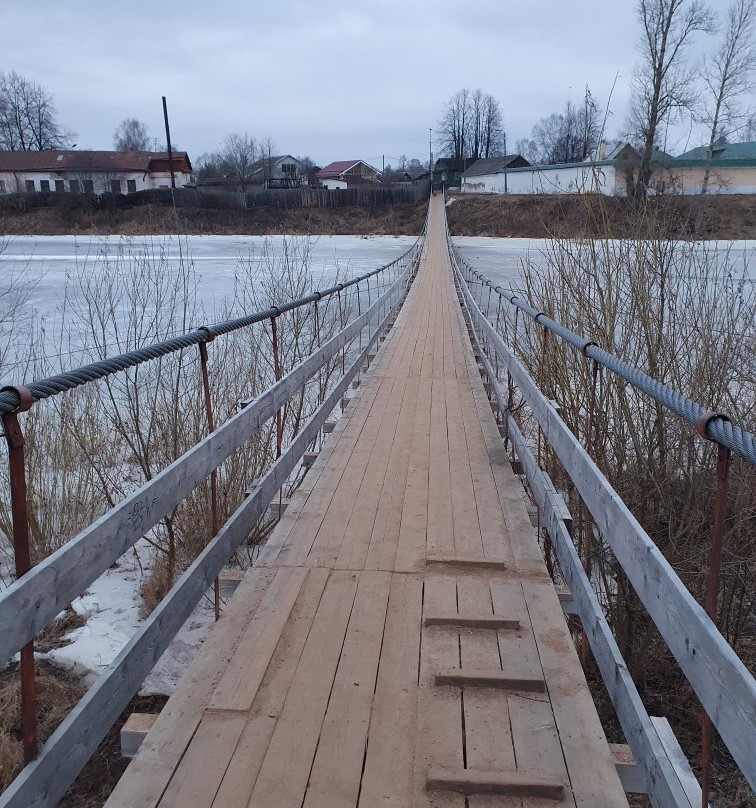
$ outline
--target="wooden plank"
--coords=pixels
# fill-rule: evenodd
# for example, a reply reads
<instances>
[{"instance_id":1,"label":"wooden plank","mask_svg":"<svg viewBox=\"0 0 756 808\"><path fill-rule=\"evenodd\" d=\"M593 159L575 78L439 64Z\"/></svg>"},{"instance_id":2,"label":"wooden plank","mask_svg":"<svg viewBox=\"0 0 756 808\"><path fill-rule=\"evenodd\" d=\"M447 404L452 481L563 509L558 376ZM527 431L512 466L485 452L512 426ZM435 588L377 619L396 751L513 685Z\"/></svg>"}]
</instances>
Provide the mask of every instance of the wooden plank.
<instances>
[{"instance_id":1,"label":"wooden plank","mask_svg":"<svg viewBox=\"0 0 756 808\"><path fill-rule=\"evenodd\" d=\"M563 741L562 747L576 806L624 806L627 802L612 760L604 733L600 723L573 643L552 585L523 579L522 585L548 690L556 726Z\"/></svg>"},{"instance_id":2,"label":"wooden plank","mask_svg":"<svg viewBox=\"0 0 756 808\"><path fill-rule=\"evenodd\" d=\"M401 526L402 508L406 493L406 484L412 440L412 430L420 382L416 379L406 379L405 396L397 424L396 432L383 482L378 508L373 522L367 554L363 562L366 568L393 569L395 560Z\"/></svg>"},{"instance_id":3,"label":"wooden plank","mask_svg":"<svg viewBox=\"0 0 756 808\"><path fill-rule=\"evenodd\" d=\"M541 678L523 678L513 677L501 671L483 670L470 670L446 669L435 673L435 682L438 686L467 687L481 687L496 688L509 691L523 691L540 693L546 690L545 681Z\"/></svg>"},{"instance_id":4,"label":"wooden plank","mask_svg":"<svg viewBox=\"0 0 756 808\"><path fill-rule=\"evenodd\" d=\"M317 611L295 675L271 739L250 799L251 804L266 805L301 805L304 798L322 724L338 663L358 583L358 574L337 570L332 572Z\"/></svg>"},{"instance_id":5,"label":"wooden plank","mask_svg":"<svg viewBox=\"0 0 756 808\"><path fill-rule=\"evenodd\" d=\"M393 569L405 572L415 571L421 567L426 551L429 489L430 421L430 408L428 404L432 391L433 379L421 378L419 386L412 433L412 447L409 456L404 500L401 513L401 521Z\"/></svg>"},{"instance_id":6,"label":"wooden plank","mask_svg":"<svg viewBox=\"0 0 756 808\"><path fill-rule=\"evenodd\" d=\"M425 787L426 775L430 769L455 770L464 768L463 728L462 723L462 691L457 688L436 688L435 675L439 667L451 667L459 664L459 635L442 627L427 627L423 632L418 701L418 723L414 802L419 806L430 804ZM452 576L427 576L425 581L423 610L432 613L448 612L456 609L457 596L456 581ZM440 804L446 808L465 808L462 795L447 794L438 803L434 800L433 805Z\"/></svg>"},{"instance_id":7,"label":"wooden plank","mask_svg":"<svg viewBox=\"0 0 756 808\"><path fill-rule=\"evenodd\" d=\"M247 805L274 730L296 671L330 572L325 569L310 569L308 575L261 684L236 749L236 753L229 763L213 804L214 808L224 808L237 805Z\"/></svg>"},{"instance_id":8,"label":"wooden plank","mask_svg":"<svg viewBox=\"0 0 756 808\"><path fill-rule=\"evenodd\" d=\"M477 322L493 348L507 367L520 391L527 400L547 439L575 484L598 526L686 677L713 721L751 787L756 788L756 757L752 753L756 740L756 682L713 623L683 584L671 566L605 478L505 343L482 316ZM475 304L465 291L466 297L475 311Z\"/></svg>"},{"instance_id":9,"label":"wooden plank","mask_svg":"<svg viewBox=\"0 0 756 808\"><path fill-rule=\"evenodd\" d=\"M193 736L200 721L202 713L223 673L227 659L232 655L239 642L247 623L258 607L275 573L271 570L253 568L240 584L237 594L228 605L215 628L159 716L136 756L127 769L127 773L117 784L108 801L109 808L133 808L136 804L142 808L155 808Z\"/></svg>"},{"instance_id":10,"label":"wooden plank","mask_svg":"<svg viewBox=\"0 0 756 808\"><path fill-rule=\"evenodd\" d=\"M450 772L440 769L433 769L428 773L427 786L428 790L439 790L454 791L467 795L478 795L482 794L530 797L539 797L562 802L566 789L565 784L554 779L540 776L537 772L530 773L516 772L495 772L464 769Z\"/></svg>"},{"instance_id":11,"label":"wooden plank","mask_svg":"<svg viewBox=\"0 0 756 808\"><path fill-rule=\"evenodd\" d=\"M448 555L428 555L426 558L426 565L431 566L447 566L466 571L474 571L478 570L487 571L507 571L508 565L501 561L482 558L477 558Z\"/></svg>"},{"instance_id":12,"label":"wooden plank","mask_svg":"<svg viewBox=\"0 0 756 808\"><path fill-rule=\"evenodd\" d=\"M244 633L235 654L228 662L228 666L209 703L210 709L246 711L250 709L260 683L263 677L307 575L307 569L280 568Z\"/></svg>"},{"instance_id":13,"label":"wooden plank","mask_svg":"<svg viewBox=\"0 0 756 808\"><path fill-rule=\"evenodd\" d=\"M450 467L450 449L448 435L449 428L445 397L440 395L441 389L435 377L432 383L430 407L430 447L428 463L428 472L429 488L427 526L427 554L454 554L454 527L452 509L452 487Z\"/></svg>"},{"instance_id":14,"label":"wooden plank","mask_svg":"<svg viewBox=\"0 0 756 808\"><path fill-rule=\"evenodd\" d=\"M651 721L655 730L671 764L674 769L688 802L690 808L699 808L702 804L702 792L701 787L667 719L662 717L652 717Z\"/></svg>"},{"instance_id":15,"label":"wooden plank","mask_svg":"<svg viewBox=\"0 0 756 808\"><path fill-rule=\"evenodd\" d=\"M495 615L473 615L448 614L444 615L424 615L424 626L440 625L461 628L477 628L500 629L519 630L521 626L520 621Z\"/></svg>"},{"instance_id":16,"label":"wooden plank","mask_svg":"<svg viewBox=\"0 0 756 808\"><path fill-rule=\"evenodd\" d=\"M362 775L363 758L367 744L372 702L375 689L391 580L391 574L384 572L362 572L347 631L308 783L303 808L350 808L357 805Z\"/></svg>"},{"instance_id":17,"label":"wooden plank","mask_svg":"<svg viewBox=\"0 0 756 808\"><path fill-rule=\"evenodd\" d=\"M160 808L182 808L189 804L196 808L210 808L215 797L221 781L243 730L246 717L240 714L206 714L174 774L168 787L159 804Z\"/></svg>"},{"instance_id":18,"label":"wooden plank","mask_svg":"<svg viewBox=\"0 0 756 808\"><path fill-rule=\"evenodd\" d=\"M493 771L513 771L516 767L509 712L507 692L497 689L469 688L463 692L465 762L466 768ZM466 670L501 668L501 658L496 630L461 630L459 634L461 667ZM482 582L470 575L457 579L458 604L461 611L492 612L493 608L490 586L486 581ZM469 808L491 808L489 797L471 795L468 801ZM495 808L521 808L521 800L513 797L500 798Z\"/></svg>"},{"instance_id":19,"label":"wooden plank","mask_svg":"<svg viewBox=\"0 0 756 808\"><path fill-rule=\"evenodd\" d=\"M626 744L609 744L611 754L625 793L647 793L645 771L634 761L630 747ZM699 793L698 808L700 808L701 801Z\"/></svg>"},{"instance_id":20,"label":"wooden plank","mask_svg":"<svg viewBox=\"0 0 756 808\"><path fill-rule=\"evenodd\" d=\"M449 418L448 430L452 483L452 500L455 547L455 553L461 556L484 557L484 545L478 515L466 436L463 421L464 417L458 389L458 384L456 380L445 380L444 390ZM498 553L495 559L502 560Z\"/></svg>"}]
</instances>

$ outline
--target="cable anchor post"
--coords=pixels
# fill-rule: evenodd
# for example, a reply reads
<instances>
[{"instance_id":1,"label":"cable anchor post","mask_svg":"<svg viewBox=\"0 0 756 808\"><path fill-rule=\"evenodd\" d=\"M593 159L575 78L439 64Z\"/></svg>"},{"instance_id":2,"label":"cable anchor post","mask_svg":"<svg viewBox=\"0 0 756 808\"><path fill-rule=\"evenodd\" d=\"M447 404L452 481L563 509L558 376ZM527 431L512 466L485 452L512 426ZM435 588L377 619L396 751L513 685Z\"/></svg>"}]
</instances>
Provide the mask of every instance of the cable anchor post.
<instances>
[{"instance_id":1,"label":"cable anchor post","mask_svg":"<svg viewBox=\"0 0 756 808\"><path fill-rule=\"evenodd\" d=\"M205 413L207 426L209 435L215 430L208 365L208 355L207 344L214 339L215 335L210 328L204 326L199 329L206 333L206 339L198 343ZM217 469L213 469L210 474L211 524L211 533L214 538L219 531L219 518L217 488ZM219 619L221 611L220 606L220 582L217 576L213 583L214 616L216 621Z\"/></svg>"},{"instance_id":2,"label":"cable anchor post","mask_svg":"<svg viewBox=\"0 0 756 808\"><path fill-rule=\"evenodd\" d=\"M25 440L17 413L28 411L34 402L31 391L25 386L5 386L0 392L12 392L18 396L18 404L15 409L2 415L4 434L8 447L8 458L15 570L16 578L20 578L32 568L29 528L27 490L25 467ZM38 741L36 715L36 693L34 643L32 638L20 649L21 703L21 728L24 759L27 764L37 755Z\"/></svg>"}]
</instances>

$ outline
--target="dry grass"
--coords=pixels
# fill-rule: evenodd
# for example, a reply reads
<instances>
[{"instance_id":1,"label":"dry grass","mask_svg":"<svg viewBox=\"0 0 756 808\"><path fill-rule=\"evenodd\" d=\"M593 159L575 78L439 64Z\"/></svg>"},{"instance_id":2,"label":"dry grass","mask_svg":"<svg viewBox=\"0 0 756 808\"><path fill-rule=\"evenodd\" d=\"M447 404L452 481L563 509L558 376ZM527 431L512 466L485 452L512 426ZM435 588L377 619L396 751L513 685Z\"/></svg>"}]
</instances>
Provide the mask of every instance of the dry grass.
<instances>
[{"instance_id":1,"label":"dry grass","mask_svg":"<svg viewBox=\"0 0 756 808\"><path fill-rule=\"evenodd\" d=\"M63 647L72 641L65 639L66 635L86 624L86 619L80 615L72 607L67 607L63 616L46 625L35 639L35 653L47 653L53 649Z\"/></svg>"},{"instance_id":2,"label":"dry grass","mask_svg":"<svg viewBox=\"0 0 756 808\"><path fill-rule=\"evenodd\" d=\"M0 671L0 792L6 788L23 766L23 751L20 732L20 674L16 666ZM38 712L37 724L40 742L44 742L63 720L83 694L82 688L74 678L48 665L39 665L36 677Z\"/></svg>"},{"instance_id":3,"label":"dry grass","mask_svg":"<svg viewBox=\"0 0 756 808\"><path fill-rule=\"evenodd\" d=\"M450 229L457 236L471 236L556 238L631 238L637 234L637 220L631 199L592 196L548 195L458 195L447 209ZM668 237L676 239L733 239L756 238L756 195L709 196L703 197L668 196L649 200L649 208L663 214Z\"/></svg>"},{"instance_id":4,"label":"dry grass","mask_svg":"<svg viewBox=\"0 0 756 808\"><path fill-rule=\"evenodd\" d=\"M183 208L175 212L167 206L149 206L117 211L70 211L56 208L40 209L22 212L3 211L0 230L7 235L112 235L157 235L180 232L185 235L201 234L262 235L286 234L293 235L418 235L422 230L426 212L425 202L418 205L405 204L373 208L349 207L330 209L311 208L295 210L278 210L262 208L239 211L193 208Z\"/></svg>"}]
</instances>

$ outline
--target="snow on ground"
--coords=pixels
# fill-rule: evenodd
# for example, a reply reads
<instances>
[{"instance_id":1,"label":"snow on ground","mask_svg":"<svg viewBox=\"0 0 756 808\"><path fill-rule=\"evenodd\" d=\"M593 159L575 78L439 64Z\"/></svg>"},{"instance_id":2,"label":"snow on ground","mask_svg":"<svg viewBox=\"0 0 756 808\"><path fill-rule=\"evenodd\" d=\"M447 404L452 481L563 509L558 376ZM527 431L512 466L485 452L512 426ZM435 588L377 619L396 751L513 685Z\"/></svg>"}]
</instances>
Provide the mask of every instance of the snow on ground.
<instances>
[{"instance_id":1,"label":"snow on ground","mask_svg":"<svg viewBox=\"0 0 756 808\"><path fill-rule=\"evenodd\" d=\"M149 570L151 548L144 542L140 542L134 551L129 551L111 568L91 585L86 592L72 603L73 609L87 620L86 624L65 636L62 641L70 644L38 656L81 677L85 686L91 686L99 674L110 665L137 631L142 623L140 587ZM170 695L206 637L214 619L213 605L210 597L204 597L146 680L141 691L142 695Z\"/></svg>"}]
</instances>

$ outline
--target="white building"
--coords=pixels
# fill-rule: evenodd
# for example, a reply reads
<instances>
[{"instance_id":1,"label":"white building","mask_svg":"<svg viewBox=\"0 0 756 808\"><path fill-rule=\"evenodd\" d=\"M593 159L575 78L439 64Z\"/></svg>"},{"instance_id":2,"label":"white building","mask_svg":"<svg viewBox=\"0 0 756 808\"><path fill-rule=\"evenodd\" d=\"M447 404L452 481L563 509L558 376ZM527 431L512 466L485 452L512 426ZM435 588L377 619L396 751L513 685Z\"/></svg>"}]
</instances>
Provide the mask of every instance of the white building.
<instances>
[{"instance_id":1,"label":"white building","mask_svg":"<svg viewBox=\"0 0 756 808\"><path fill-rule=\"evenodd\" d=\"M628 170L637 165L637 153L627 144L615 148L607 157L589 162L549 165L512 165L512 157L505 165L497 165L495 161L477 161L462 176L462 192L473 193L550 194L581 193L599 193L615 196L627 195ZM485 166L491 162L491 171Z\"/></svg>"},{"instance_id":2,"label":"white building","mask_svg":"<svg viewBox=\"0 0 756 808\"><path fill-rule=\"evenodd\" d=\"M148 189L171 187L171 165L166 152L132 152L48 150L44 151L24 151L0 152L0 193L48 192L105 193L125 194ZM186 152L173 152L172 162L176 186L181 187L190 182L192 167Z\"/></svg>"}]
</instances>

